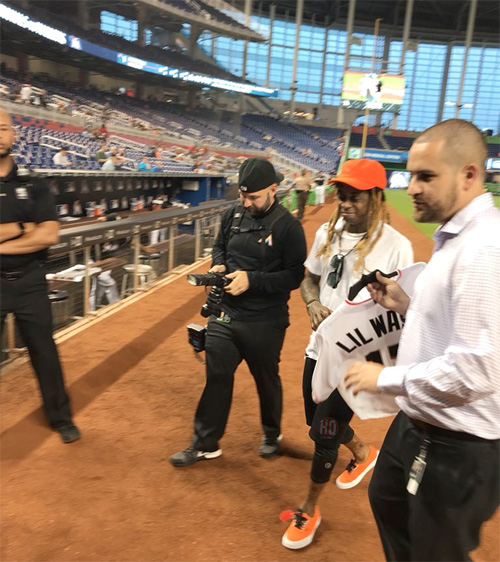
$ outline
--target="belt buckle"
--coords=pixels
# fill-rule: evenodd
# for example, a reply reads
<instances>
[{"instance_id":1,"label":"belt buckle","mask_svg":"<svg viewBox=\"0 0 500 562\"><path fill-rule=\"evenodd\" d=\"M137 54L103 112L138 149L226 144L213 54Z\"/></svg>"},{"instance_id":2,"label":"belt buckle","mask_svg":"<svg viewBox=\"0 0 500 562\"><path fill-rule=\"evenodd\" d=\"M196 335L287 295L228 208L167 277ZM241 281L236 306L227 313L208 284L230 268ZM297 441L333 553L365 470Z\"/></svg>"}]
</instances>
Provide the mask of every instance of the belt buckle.
<instances>
[{"instance_id":1,"label":"belt buckle","mask_svg":"<svg viewBox=\"0 0 500 562\"><path fill-rule=\"evenodd\" d=\"M222 311L220 316L218 318L217 316L217 321L225 324L229 324L231 322L231 318L223 311Z\"/></svg>"}]
</instances>

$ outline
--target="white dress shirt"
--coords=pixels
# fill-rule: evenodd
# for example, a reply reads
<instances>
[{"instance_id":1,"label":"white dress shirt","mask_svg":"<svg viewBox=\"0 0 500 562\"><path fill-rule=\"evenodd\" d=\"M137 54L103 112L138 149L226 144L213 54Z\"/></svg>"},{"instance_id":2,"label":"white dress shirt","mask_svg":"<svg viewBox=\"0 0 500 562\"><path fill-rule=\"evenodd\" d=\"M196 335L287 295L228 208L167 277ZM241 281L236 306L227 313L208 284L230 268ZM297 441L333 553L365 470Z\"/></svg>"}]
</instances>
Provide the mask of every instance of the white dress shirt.
<instances>
[{"instance_id":1,"label":"white dress shirt","mask_svg":"<svg viewBox=\"0 0 500 562\"><path fill-rule=\"evenodd\" d=\"M381 392L397 395L397 403L408 416L442 428L468 433L488 439L500 439L500 211L495 207L491 194L484 194L476 198L436 231L434 253L428 265L417 280L414 294L407 312L406 323L401 338L396 366L385 368L378 379L378 387Z\"/></svg>"}]
</instances>

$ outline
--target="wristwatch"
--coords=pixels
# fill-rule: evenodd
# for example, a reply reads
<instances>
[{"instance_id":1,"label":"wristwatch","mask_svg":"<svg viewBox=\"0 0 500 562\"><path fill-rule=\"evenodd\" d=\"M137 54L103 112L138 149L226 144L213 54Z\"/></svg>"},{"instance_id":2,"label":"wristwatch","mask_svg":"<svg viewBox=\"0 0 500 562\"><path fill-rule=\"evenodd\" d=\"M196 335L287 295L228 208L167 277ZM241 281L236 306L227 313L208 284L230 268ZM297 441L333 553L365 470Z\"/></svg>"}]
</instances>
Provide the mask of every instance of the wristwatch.
<instances>
[{"instance_id":1,"label":"wristwatch","mask_svg":"<svg viewBox=\"0 0 500 562\"><path fill-rule=\"evenodd\" d=\"M26 229L25 230L25 226L23 222L22 221L18 222L18 224L19 227L21 232L20 231L20 235L22 235L24 234Z\"/></svg>"}]
</instances>

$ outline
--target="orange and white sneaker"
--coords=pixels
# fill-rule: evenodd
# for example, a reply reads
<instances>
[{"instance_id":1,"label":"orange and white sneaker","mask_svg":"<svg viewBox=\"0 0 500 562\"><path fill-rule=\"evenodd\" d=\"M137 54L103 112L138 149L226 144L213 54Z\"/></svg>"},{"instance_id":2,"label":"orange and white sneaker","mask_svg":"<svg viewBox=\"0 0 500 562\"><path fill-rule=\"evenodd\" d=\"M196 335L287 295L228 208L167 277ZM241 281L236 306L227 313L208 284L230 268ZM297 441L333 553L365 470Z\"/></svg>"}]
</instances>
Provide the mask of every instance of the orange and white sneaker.
<instances>
[{"instance_id":1,"label":"orange and white sneaker","mask_svg":"<svg viewBox=\"0 0 500 562\"><path fill-rule=\"evenodd\" d=\"M348 489L356 486L363 478L375 465L380 451L371 445L370 448L369 453L366 460L362 463L357 463L353 458L346 468L339 476L336 480L336 485L342 489Z\"/></svg>"},{"instance_id":2,"label":"orange and white sneaker","mask_svg":"<svg viewBox=\"0 0 500 562\"><path fill-rule=\"evenodd\" d=\"M282 537L282 545L290 549L300 549L306 547L312 542L318 527L321 521L321 516L318 506L315 506L315 512L313 518L299 509L294 512L290 510L283 511L280 515L281 521L287 521L291 519L291 523Z\"/></svg>"}]
</instances>

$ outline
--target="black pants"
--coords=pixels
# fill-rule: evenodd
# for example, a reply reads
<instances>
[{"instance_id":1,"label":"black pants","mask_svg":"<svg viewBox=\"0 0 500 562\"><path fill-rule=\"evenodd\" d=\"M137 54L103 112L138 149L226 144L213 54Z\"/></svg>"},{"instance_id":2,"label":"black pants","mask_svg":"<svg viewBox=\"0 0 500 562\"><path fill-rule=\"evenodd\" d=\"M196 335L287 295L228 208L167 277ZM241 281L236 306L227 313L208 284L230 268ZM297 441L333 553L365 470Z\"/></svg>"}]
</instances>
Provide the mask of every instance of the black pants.
<instances>
[{"instance_id":1,"label":"black pants","mask_svg":"<svg viewBox=\"0 0 500 562\"><path fill-rule=\"evenodd\" d=\"M256 384L260 402L261 419L264 434L271 439L279 437L282 409L282 388L279 373L280 354L284 339L287 323L283 321L245 322L231 319L228 324L211 317L209 321L206 339L206 384L195 415L195 432L192 443L199 450L212 451L218 449L218 442L224 433L231 405L235 371L242 360L246 361Z\"/></svg>"},{"instance_id":2,"label":"black pants","mask_svg":"<svg viewBox=\"0 0 500 562\"><path fill-rule=\"evenodd\" d=\"M306 356L304 367L303 378L303 393L306 421L311 428L309 434L311 438L315 443L315 450L311 472L311 478L314 482L323 483L328 481L335 464L339 448L341 444L349 443L353 438L354 432L349 424L353 416L353 412L336 389L326 400L317 405L312 399L312 378L315 366L317 361Z\"/></svg>"},{"instance_id":3,"label":"black pants","mask_svg":"<svg viewBox=\"0 0 500 562\"><path fill-rule=\"evenodd\" d=\"M297 191L297 203L298 213L297 217L299 220L303 218L304 213L308 198L309 192L307 191Z\"/></svg>"},{"instance_id":4,"label":"black pants","mask_svg":"<svg viewBox=\"0 0 500 562\"><path fill-rule=\"evenodd\" d=\"M69 400L65 389L62 371L56 346L52 334L52 318L50 302L48 298L46 281L42 271L38 266L29 271L22 277L15 280L7 280L0 277L1 307L1 322L0 327L3 328L6 315L10 312L14 313L20 333L28 348L31 362L37 376L42 397L44 410L51 427L56 428L72 422Z\"/></svg>"},{"instance_id":5,"label":"black pants","mask_svg":"<svg viewBox=\"0 0 500 562\"><path fill-rule=\"evenodd\" d=\"M499 504L500 441L466 440L467 434L458 434L437 429L429 432L430 443L426 459L427 465L416 495L409 494L406 489L409 471L415 457L419 452L425 433L414 425L404 413L400 412L389 429L380 453L369 488L370 501L378 527L387 560L408 561L470 561L469 552L478 546L481 525L491 517Z\"/></svg>"}]
</instances>

